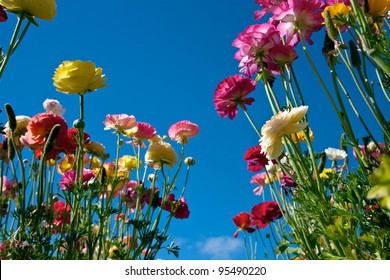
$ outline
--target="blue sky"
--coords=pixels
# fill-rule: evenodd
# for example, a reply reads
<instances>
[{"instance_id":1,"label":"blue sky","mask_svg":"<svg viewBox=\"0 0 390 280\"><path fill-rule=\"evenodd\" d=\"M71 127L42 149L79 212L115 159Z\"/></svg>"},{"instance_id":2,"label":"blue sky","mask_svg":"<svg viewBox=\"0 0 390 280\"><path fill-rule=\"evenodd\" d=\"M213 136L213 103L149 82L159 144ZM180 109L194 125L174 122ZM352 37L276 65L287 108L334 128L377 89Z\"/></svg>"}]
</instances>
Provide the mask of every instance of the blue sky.
<instances>
[{"instance_id":1,"label":"blue sky","mask_svg":"<svg viewBox=\"0 0 390 280\"><path fill-rule=\"evenodd\" d=\"M186 119L196 123L200 126L200 134L195 138L191 139L187 154L196 158L197 163L192 170L186 196L191 212L189 220L175 220L170 231L173 240L181 244L180 259L246 259L242 238L232 239L235 228L231 217L242 211L250 211L251 207L263 199L252 194L253 185L248 182L253 174L247 171L243 155L246 149L258 143L258 139L241 111L234 121L220 118L214 109L213 100L214 91L218 83L226 77L238 73L238 63L233 57L236 50L231 44L238 34L247 26L254 23L253 12L257 7L254 0L213 0L189 1L185 0L149 1L57 0L57 15L53 21L39 21L40 27L32 26L10 62L0 83L0 104L10 103L17 115L34 115L43 111L42 102L47 98L57 98L66 109L65 117L69 125L78 117L78 100L76 96L56 92L51 80L55 69L63 60L91 60L101 67L107 78L108 87L86 95L86 129L93 139L104 143L110 153L114 154L115 138L111 133L103 130L103 122L107 114L124 113L135 116L137 120L151 123L160 134L165 134L169 126L175 122ZM301 56L295 69L302 79L309 109L310 124L315 134L315 149L322 150L329 146L338 147L341 131L334 114L321 89L312 82L315 78ZM259 127L272 115L260 84L258 90L251 95L257 100L249 109ZM10 14L8 22L0 24L0 45L7 46L15 23L15 16ZM328 73L321 55L323 30L315 34L312 50L321 62L324 76ZM3 112L0 116L0 122L6 122Z\"/></svg>"}]
</instances>

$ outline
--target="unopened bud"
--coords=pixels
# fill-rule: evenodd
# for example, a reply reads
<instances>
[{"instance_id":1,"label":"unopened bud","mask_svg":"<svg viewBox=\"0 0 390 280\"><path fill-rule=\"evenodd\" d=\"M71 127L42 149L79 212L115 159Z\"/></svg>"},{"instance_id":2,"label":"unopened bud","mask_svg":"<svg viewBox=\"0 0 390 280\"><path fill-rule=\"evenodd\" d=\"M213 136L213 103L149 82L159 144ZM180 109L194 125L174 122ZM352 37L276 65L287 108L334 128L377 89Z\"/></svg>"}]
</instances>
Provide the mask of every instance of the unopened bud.
<instances>
[{"instance_id":1,"label":"unopened bud","mask_svg":"<svg viewBox=\"0 0 390 280\"><path fill-rule=\"evenodd\" d=\"M333 23L330 13L328 10L325 10L324 12L325 20L325 24L329 38L333 40L333 41L337 41L338 37L338 31L334 24Z\"/></svg>"},{"instance_id":2,"label":"unopened bud","mask_svg":"<svg viewBox=\"0 0 390 280\"><path fill-rule=\"evenodd\" d=\"M148 181L152 182L156 180L157 179L157 175L153 174L149 174L148 177Z\"/></svg>"},{"instance_id":3,"label":"unopened bud","mask_svg":"<svg viewBox=\"0 0 390 280\"><path fill-rule=\"evenodd\" d=\"M13 160L15 156L15 151L14 146L12 142L12 138L8 138L7 142L8 150L8 158L11 160Z\"/></svg>"},{"instance_id":4,"label":"unopened bud","mask_svg":"<svg viewBox=\"0 0 390 280\"><path fill-rule=\"evenodd\" d=\"M51 130L49 135L47 139L44 147L43 152L45 154L49 153L53 148L55 144L57 137L61 128L62 127L58 124L56 124Z\"/></svg>"},{"instance_id":5,"label":"unopened bud","mask_svg":"<svg viewBox=\"0 0 390 280\"><path fill-rule=\"evenodd\" d=\"M8 122L10 130L13 131L15 130L17 126L17 122L16 119L15 114L10 104L7 103L4 105L8 119Z\"/></svg>"},{"instance_id":6,"label":"unopened bud","mask_svg":"<svg viewBox=\"0 0 390 280\"><path fill-rule=\"evenodd\" d=\"M85 128L85 124L84 120L80 119L78 119L73 122L73 127L79 129Z\"/></svg>"},{"instance_id":7,"label":"unopened bud","mask_svg":"<svg viewBox=\"0 0 390 280\"><path fill-rule=\"evenodd\" d=\"M352 66L356 68L360 68L361 66L361 60L360 55L358 51L357 47L354 41L350 40L349 43L350 54L351 62Z\"/></svg>"},{"instance_id":8,"label":"unopened bud","mask_svg":"<svg viewBox=\"0 0 390 280\"><path fill-rule=\"evenodd\" d=\"M187 157L184 161L184 163L190 166L196 165L195 164L195 159L192 157Z\"/></svg>"}]
</instances>

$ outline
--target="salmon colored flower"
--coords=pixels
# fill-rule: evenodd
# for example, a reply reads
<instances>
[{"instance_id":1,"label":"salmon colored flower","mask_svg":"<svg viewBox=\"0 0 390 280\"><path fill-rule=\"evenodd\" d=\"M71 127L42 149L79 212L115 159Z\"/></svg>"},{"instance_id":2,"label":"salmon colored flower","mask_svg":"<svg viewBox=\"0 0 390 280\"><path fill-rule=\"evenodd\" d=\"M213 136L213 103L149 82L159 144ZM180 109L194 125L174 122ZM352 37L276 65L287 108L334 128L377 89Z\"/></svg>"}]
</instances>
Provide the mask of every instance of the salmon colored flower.
<instances>
[{"instance_id":1,"label":"salmon colored flower","mask_svg":"<svg viewBox=\"0 0 390 280\"><path fill-rule=\"evenodd\" d=\"M262 149L260 145L256 145L258 146L251 147L245 152L244 156L244 160L247 161L247 167L249 171L253 172L257 172L263 169L269 162L269 161Z\"/></svg>"},{"instance_id":2,"label":"salmon colored flower","mask_svg":"<svg viewBox=\"0 0 390 280\"><path fill-rule=\"evenodd\" d=\"M6 8L8 12L19 13L24 12L32 16L45 20L53 20L56 14L56 2L53 0L0 0L0 5Z\"/></svg>"},{"instance_id":3,"label":"salmon colored flower","mask_svg":"<svg viewBox=\"0 0 390 280\"><path fill-rule=\"evenodd\" d=\"M233 76L228 77L224 80L218 84L214 94L214 104L217 112L220 116L224 118L227 116L231 119L235 118L238 112L237 106L240 106L246 112L246 105L250 105L254 102L254 98L248 98L247 96L250 92L254 91L256 87L255 82L248 78L246 78L238 74Z\"/></svg>"},{"instance_id":4,"label":"salmon colored flower","mask_svg":"<svg viewBox=\"0 0 390 280\"><path fill-rule=\"evenodd\" d=\"M282 211L281 211L277 202L273 201L268 201L266 202L260 203L254 206L251 211L251 215L252 221L251 226L256 226L261 229L266 228L270 222L272 222L277 219L280 219L283 215Z\"/></svg>"},{"instance_id":5,"label":"salmon colored flower","mask_svg":"<svg viewBox=\"0 0 390 280\"><path fill-rule=\"evenodd\" d=\"M166 165L171 168L175 165L177 161L177 157L175 152L171 145L169 143L165 142L157 142L150 145L145 155L145 161L146 163L151 165L154 169L161 169L162 165Z\"/></svg>"},{"instance_id":6,"label":"salmon colored flower","mask_svg":"<svg viewBox=\"0 0 390 280\"><path fill-rule=\"evenodd\" d=\"M171 126L168 130L168 134L171 139L178 142L179 143L184 144L188 144L188 138L196 136L199 132L199 126L196 124L186 120L184 120L176 123Z\"/></svg>"},{"instance_id":7,"label":"salmon colored flower","mask_svg":"<svg viewBox=\"0 0 390 280\"><path fill-rule=\"evenodd\" d=\"M57 91L68 94L83 94L94 91L100 88L107 86L105 83L106 79L102 72L102 68L96 68L96 66L93 62L89 61L84 62L80 60L76 60L72 61L65 61L57 67L53 77L54 85L56 87Z\"/></svg>"},{"instance_id":8,"label":"salmon colored flower","mask_svg":"<svg viewBox=\"0 0 390 280\"><path fill-rule=\"evenodd\" d=\"M307 127L308 123L304 122L302 123L298 122L304 117L308 110L308 106L301 106L299 107L293 108L289 111L284 111L280 112L275 115L263 126L261 131L262 135L260 142L262 149L266 154L268 159L275 159L279 157L283 152L283 148L282 137L289 134L296 133L302 130Z\"/></svg>"},{"instance_id":9,"label":"salmon colored flower","mask_svg":"<svg viewBox=\"0 0 390 280\"><path fill-rule=\"evenodd\" d=\"M125 131L127 131L137 127L135 118L133 115L121 114L107 114L106 119L103 123L105 126L104 130L114 129L115 134L116 133L125 133Z\"/></svg>"},{"instance_id":10,"label":"salmon colored flower","mask_svg":"<svg viewBox=\"0 0 390 280\"><path fill-rule=\"evenodd\" d=\"M253 233L256 229L252 227L251 226L251 216L246 212L242 212L233 217L233 221L238 228L234 234L234 238L237 238L239 231L246 231L249 233Z\"/></svg>"}]
</instances>

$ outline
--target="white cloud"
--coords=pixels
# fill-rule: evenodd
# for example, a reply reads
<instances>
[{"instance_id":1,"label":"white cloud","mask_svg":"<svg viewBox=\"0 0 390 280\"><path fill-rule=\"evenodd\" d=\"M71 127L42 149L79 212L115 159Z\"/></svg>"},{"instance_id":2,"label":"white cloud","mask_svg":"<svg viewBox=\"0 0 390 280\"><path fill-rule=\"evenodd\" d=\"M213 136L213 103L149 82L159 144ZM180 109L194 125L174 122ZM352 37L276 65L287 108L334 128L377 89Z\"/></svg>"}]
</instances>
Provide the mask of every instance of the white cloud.
<instances>
[{"instance_id":1,"label":"white cloud","mask_svg":"<svg viewBox=\"0 0 390 280\"><path fill-rule=\"evenodd\" d=\"M213 259L232 259L232 255L239 252L243 251L243 240L236 239L230 236L220 236L218 237L210 237L203 241L196 242L196 246L201 253L209 256Z\"/></svg>"}]
</instances>

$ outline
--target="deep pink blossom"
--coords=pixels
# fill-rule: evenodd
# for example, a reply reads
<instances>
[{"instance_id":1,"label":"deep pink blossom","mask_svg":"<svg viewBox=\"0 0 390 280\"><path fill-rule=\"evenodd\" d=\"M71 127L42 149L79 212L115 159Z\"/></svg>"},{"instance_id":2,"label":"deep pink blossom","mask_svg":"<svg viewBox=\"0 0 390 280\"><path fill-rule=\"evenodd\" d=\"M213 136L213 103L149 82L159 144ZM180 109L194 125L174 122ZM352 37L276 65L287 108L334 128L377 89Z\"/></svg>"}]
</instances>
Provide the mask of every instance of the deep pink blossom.
<instances>
[{"instance_id":1,"label":"deep pink blossom","mask_svg":"<svg viewBox=\"0 0 390 280\"><path fill-rule=\"evenodd\" d=\"M269 50L273 48L281 43L281 36L279 32L274 25L267 23L259 24L252 25L248 27L241 33L238 36L232 43L233 46L239 48L234 57L240 62L239 66L244 73L249 77L256 73L260 69L259 67L262 63L264 57L268 54Z\"/></svg>"},{"instance_id":2,"label":"deep pink blossom","mask_svg":"<svg viewBox=\"0 0 390 280\"><path fill-rule=\"evenodd\" d=\"M298 55L293 46L280 44L274 48L270 49L268 53L264 60L267 66L267 69L273 73L274 74L278 74L285 69L286 66L289 67L291 66L292 62L298 58Z\"/></svg>"},{"instance_id":3,"label":"deep pink blossom","mask_svg":"<svg viewBox=\"0 0 390 280\"><path fill-rule=\"evenodd\" d=\"M256 145L258 146L251 147L245 152L244 156L244 160L247 161L247 166L248 170L253 172L257 172L261 170L267 165L269 161L262 149L260 145Z\"/></svg>"},{"instance_id":4,"label":"deep pink blossom","mask_svg":"<svg viewBox=\"0 0 390 280\"><path fill-rule=\"evenodd\" d=\"M288 0L288 10L279 10L272 18L272 22L278 22L277 28L285 39L286 44L294 46L299 42L298 30L310 45L314 42L310 38L312 33L320 30L323 26L324 19L321 14L325 5L325 2L321 0Z\"/></svg>"},{"instance_id":5,"label":"deep pink blossom","mask_svg":"<svg viewBox=\"0 0 390 280\"><path fill-rule=\"evenodd\" d=\"M188 142L188 138L196 136L199 132L199 127L198 125L187 120L183 120L176 123L171 126L168 130L168 134L171 139L177 141L182 144L187 144Z\"/></svg>"},{"instance_id":6,"label":"deep pink blossom","mask_svg":"<svg viewBox=\"0 0 390 280\"><path fill-rule=\"evenodd\" d=\"M253 103L255 98L248 98L247 95L255 90L256 86L255 82L248 78L243 77L242 75L236 74L236 75L228 77L224 80L218 84L214 94L214 104L217 112L220 116L224 118L227 116L231 119L235 118L238 112L238 106L240 106L243 110L247 110L245 105L249 105Z\"/></svg>"},{"instance_id":7,"label":"deep pink blossom","mask_svg":"<svg viewBox=\"0 0 390 280\"><path fill-rule=\"evenodd\" d=\"M180 219L184 219L189 217L190 213L185 197L181 197L180 200L176 200L174 194L169 194L167 200L163 206L162 204L162 208L173 214L173 217Z\"/></svg>"},{"instance_id":8,"label":"deep pink blossom","mask_svg":"<svg viewBox=\"0 0 390 280\"><path fill-rule=\"evenodd\" d=\"M283 215L282 211L281 211L277 202L273 201L268 201L266 202L260 203L254 206L251 211L251 215L252 221L251 226L256 226L261 229L266 228L270 222L272 222L277 219L280 219Z\"/></svg>"},{"instance_id":9,"label":"deep pink blossom","mask_svg":"<svg viewBox=\"0 0 390 280\"><path fill-rule=\"evenodd\" d=\"M256 21L257 20L261 19L264 16L270 13L274 13L274 10L279 9L285 9L285 11L288 7L287 0L256 0L256 3L260 5L262 8L262 10L256 10L254 13Z\"/></svg>"},{"instance_id":10,"label":"deep pink blossom","mask_svg":"<svg viewBox=\"0 0 390 280\"><path fill-rule=\"evenodd\" d=\"M60 180L60 186L62 190L66 190L71 191L74 189L76 182L76 171L74 170L67 170L63 175ZM83 176L82 181L83 185L83 189L87 189L89 184L96 176L93 172L93 171L88 169L84 169L83 172Z\"/></svg>"}]
</instances>

